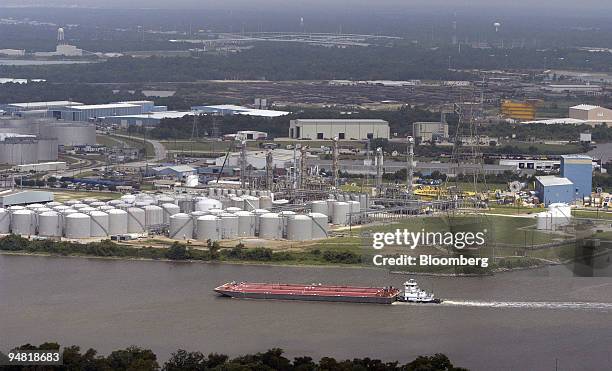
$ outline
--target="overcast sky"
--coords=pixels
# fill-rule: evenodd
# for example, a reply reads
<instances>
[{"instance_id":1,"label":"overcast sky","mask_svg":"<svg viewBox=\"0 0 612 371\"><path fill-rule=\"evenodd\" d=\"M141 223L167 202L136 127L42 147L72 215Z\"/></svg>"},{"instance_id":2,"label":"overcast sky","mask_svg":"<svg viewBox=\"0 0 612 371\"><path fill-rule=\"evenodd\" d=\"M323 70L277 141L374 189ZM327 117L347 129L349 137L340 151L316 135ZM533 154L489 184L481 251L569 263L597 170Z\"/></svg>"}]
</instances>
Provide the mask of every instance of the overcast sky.
<instances>
[{"instance_id":1,"label":"overcast sky","mask_svg":"<svg viewBox=\"0 0 612 371\"><path fill-rule=\"evenodd\" d=\"M26 5L47 6L113 7L123 7L138 8L142 7L165 8L204 8L208 7L221 8L240 8L261 9L265 7L302 8L310 9L318 7L332 8L355 7L374 9L382 9L392 7L405 10L412 8L419 9L441 7L445 7L453 9L470 9L481 7L500 10L533 9L546 10L557 14L561 11L569 10L602 15L600 11L612 9L612 1L608 0L131 0L127 1L123 0L0 0L0 6L22 6Z\"/></svg>"}]
</instances>

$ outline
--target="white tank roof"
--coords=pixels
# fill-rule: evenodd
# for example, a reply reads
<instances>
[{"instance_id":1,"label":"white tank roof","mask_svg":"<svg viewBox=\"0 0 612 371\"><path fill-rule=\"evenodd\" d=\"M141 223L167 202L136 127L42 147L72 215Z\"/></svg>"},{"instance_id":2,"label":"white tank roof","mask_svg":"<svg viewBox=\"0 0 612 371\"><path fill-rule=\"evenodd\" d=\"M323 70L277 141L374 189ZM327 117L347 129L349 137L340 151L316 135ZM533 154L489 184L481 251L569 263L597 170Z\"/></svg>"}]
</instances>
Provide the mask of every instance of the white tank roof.
<instances>
[{"instance_id":1,"label":"white tank roof","mask_svg":"<svg viewBox=\"0 0 612 371\"><path fill-rule=\"evenodd\" d=\"M67 218L74 219L72 218L86 219L90 218L90 216L82 213L78 213L77 211L77 213L73 213L66 216L66 218Z\"/></svg>"}]
</instances>

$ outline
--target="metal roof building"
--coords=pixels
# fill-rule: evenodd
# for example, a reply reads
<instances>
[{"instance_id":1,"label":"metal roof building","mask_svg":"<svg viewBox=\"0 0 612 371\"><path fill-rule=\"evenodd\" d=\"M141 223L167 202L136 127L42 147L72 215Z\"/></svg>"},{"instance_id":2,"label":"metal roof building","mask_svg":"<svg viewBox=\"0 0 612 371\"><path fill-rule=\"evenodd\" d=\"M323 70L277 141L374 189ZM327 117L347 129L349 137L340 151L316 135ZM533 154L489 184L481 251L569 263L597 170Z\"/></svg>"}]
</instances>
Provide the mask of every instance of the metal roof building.
<instances>
[{"instance_id":1,"label":"metal roof building","mask_svg":"<svg viewBox=\"0 0 612 371\"><path fill-rule=\"evenodd\" d=\"M575 200L574 185L569 179L555 176L538 176L536 179L536 190L540 202L547 206L554 203L563 203L570 204Z\"/></svg>"},{"instance_id":2,"label":"metal roof building","mask_svg":"<svg viewBox=\"0 0 612 371\"><path fill-rule=\"evenodd\" d=\"M204 113L210 113L222 115L242 115L262 117L269 117L267 118L275 117L284 116L291 113L286 111L281 111L261 109L255 109L242 106L234 105L204 105L200 106L194 106L190 109Z\"/></svg>"},{"instance_id":3,"label":"metal roof building","mask_svg":"<svg viewBox=\"0 0 612 371\"><path fill-rule=\"evenodd\" d=\"M290 121L289 133L289 137L295 139L304 139L321 140L337 138L341 140L361 140L379 138L389 138L390 132L389 122L379 119L296 119Z\"/></svg>"},{"instance_id":4,"label":"metal roof building","mask_svg":"<svg viewBox=\"0 0 612 371\"><path fill-rule=\"evenodd\" d=\"M578 155L562 155L560 164L561 168L561 176L570 180L574 185L575 198L581 199L587 196L591 196L592 188L592 184L593 162L591 157L584 155Z\"/></svg>"},{"instance_id":5,"label":"metal roof building","mask_svg":"<svg viewBox=\"0 0 612 371\"><path fill-rule=\"evenodd\" d=\"M4 207L3 208L14 205L22 205L36 203L52 202L54 199L53 193L44 191L19 190L11 189L0 191L0 207Z\"/></svg>"}]
</instances>

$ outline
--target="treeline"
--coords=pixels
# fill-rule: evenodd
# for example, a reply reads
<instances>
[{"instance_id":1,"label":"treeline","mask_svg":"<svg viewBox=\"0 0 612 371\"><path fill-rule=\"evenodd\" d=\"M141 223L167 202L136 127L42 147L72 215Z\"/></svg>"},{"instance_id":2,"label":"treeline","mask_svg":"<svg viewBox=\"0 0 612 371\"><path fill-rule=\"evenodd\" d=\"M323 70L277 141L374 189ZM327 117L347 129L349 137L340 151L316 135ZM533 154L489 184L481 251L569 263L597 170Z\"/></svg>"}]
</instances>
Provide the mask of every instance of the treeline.
<instances>
[{"instance_id":1,"label":"treeline","mask_svg":"<svg viewBox=\"0 0 612 371\"><path fill-rule=\"evenodd\" d=\"M612 55L608 53L592 53L570 49L551 49L543 51L525 48L484 50L464 47L460 53L454 46L431 48L418 45L404 45L391 47L377 46L350 48L331 48L309 45L261 43L250 49L226 55L207 54L199 57L159 57L137 58L128 57L112 58L105 62L63 66L5 66L0 69L0 74L10 76L18 75L31 78L44 78L54 82L146 82L169 81L182 82L200 80L321 80L336 79L369 80L388 79L392 80L431 79L437 80L468 79L472 74L455 71L461 69L586 69L600 71L611 71ZM449 57L453 69L449 69Z\"/></svg>"},{"instance_id":2,"label":"treeline","mask_svg":"<svg viewBox=\"0 0 612 371\"><path fill-rule=\"evenodd\" d=\"M578 125L556 124L552 125L540 124L519 124L497 123L495 124L483 125L478 128L479 135L487 135L492 137L511 138L514 134L516 140L522 141L526 141L532 138L538 139L555 140L564 140L579 141L579 133L591 132L593 141L604 142L612 141L612 128L605 125L600 125L593 127L589 125Z\"/></svg>"},{"instance_id":3,"label":"treeline","mask_svg":"<svg viewBox=\"0 0 612 371\"><path fill-rule=\"evenodd\" d=\"M290 120L301 118L354 119L382 119L389 122L391 133L396 133L400 136L404 136L408 133L412 134L412 123L418 121L434 121L439 119L439 114L417 107L405 106L399 109L388 111L359 111L348 116L335 109L302 109L290 107L286 109L294 113L283 117L265 118L240 115L216 116L201 116L197 118L198 134L202 136L212 133L214 124L220 130L220 134L227 134L242 130L253 130L267 132L269 138L282 137L288 137ZM150 131L151 137L158 139L188 139L192 136L194 120L193 116L181 118L162 120L158 126ZM135 132L143 129L133 128Z\"/></svg>"},{"instance_id":4,"label":"treeline","mask_svg":"<svg viewBox=\"0 0 612 371\"><path fill-rule=\"evenodd\" d=\"M208 370L273 371L313 371L317 370L336 371L356 371L360 370L385 371L466 371L467 369L459 367L455 367L446 355L439 353L429 356L419 356L411 362L404 364L396 361L386 362L377 359L365 358L356 358L352 360L337 360L331 357L323 357L318 362L307 356L301 356L290 359L284 356L284 351L278 348L274 348L267 351L253 354L247 354L233 358L225 354L211 353L207 355L199 351L191 352L180 349L173 353L168 361L160 363L156 354L151 350L133 346L113 351L107 356L99 355L96 349L90 348L83 352L79 346L72 346L61 348L60 344L53 342L48 342L35 346L28 344L20 346L15 350L61 350L63 366L6 366L0 368L12 371L30 370L45 371L151 371L161 370L166 371L204 371ZM0 352L0 356L4 361L8 357Z\"/></svg>"},{"instance_id":5,"label":"treeline","mask_svg":"<svg viewBox=\"0 0 612 371\"><path fill-rule=\"evenodd\" d=\"M62 100L71 100L87 104L95 104L126 100L140 100L147 99L139 90L132 93L126 90L121 90L115 93L111 88L99 85L94 87L86 84L57 84L46 82L29 82L28 84L10 83L0 84L0 103L29 102Z\"/></svg>"},{"instance_id":6,"label":"treeline","mask_svg":"<svg viewBox=\"0 0 612 371\"><path fill-rule=\"evenodd\" d=\"M0 238L0 251L38 253L65 256L73 255L86 256L132 258L160 260L165 259L179 261L228 261L295 263L305 262L315 264L361 264L361 255L348 250L323 250L316 248L303 251L280 251L276 252L271 249L262 247L247 248L240 243L231 248L221 248L216 241L208 241L207 249L200 249L192 248L188 244L176 242L167 248L146 247L138 248L120 244L107 240L82 244L77 242L48 240L32 240L13 234Z\"/></svg>"}]
</instances>

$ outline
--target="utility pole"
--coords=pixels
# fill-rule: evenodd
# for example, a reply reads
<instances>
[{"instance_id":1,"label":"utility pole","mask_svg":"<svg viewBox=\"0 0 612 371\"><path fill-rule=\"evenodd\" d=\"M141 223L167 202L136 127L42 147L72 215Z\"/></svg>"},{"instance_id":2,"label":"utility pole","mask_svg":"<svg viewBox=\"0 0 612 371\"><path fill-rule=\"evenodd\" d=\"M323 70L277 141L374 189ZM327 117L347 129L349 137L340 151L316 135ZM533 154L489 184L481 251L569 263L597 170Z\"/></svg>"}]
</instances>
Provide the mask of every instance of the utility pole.
<instances>
[{"instance_id":1,"label":"utility pole","mask_svg":"<svg viewBox=\"0 0 612 371\"><path fill-rule=\"evenodd\" d=\"M414 167L414 138L408 135L407 140L407 193L409 198L413 198L413 189Z\"/></svg>"},{"instance_id":2,"label":"utility pole","mask_svg":"<svg viewBox=\"0 0 612 371\"><path fill-rule=\"evenodd\" d=\"M333 140L332 153L332 185L334 189L338 187L338 139L336 136Z\"/></svg>"},{"instance_id":3,"label":"utility pole","mask_svg":"<svg viewBox=\"0 0 612 371\"><path fill-rule=\"evenodd\" d=\"M304 189L305 181L305 169L306 151L308 148L308 146L301 146L300 149L300 159L298 184L298 188L300 189Z\"/></svg>"}]
</instances>

